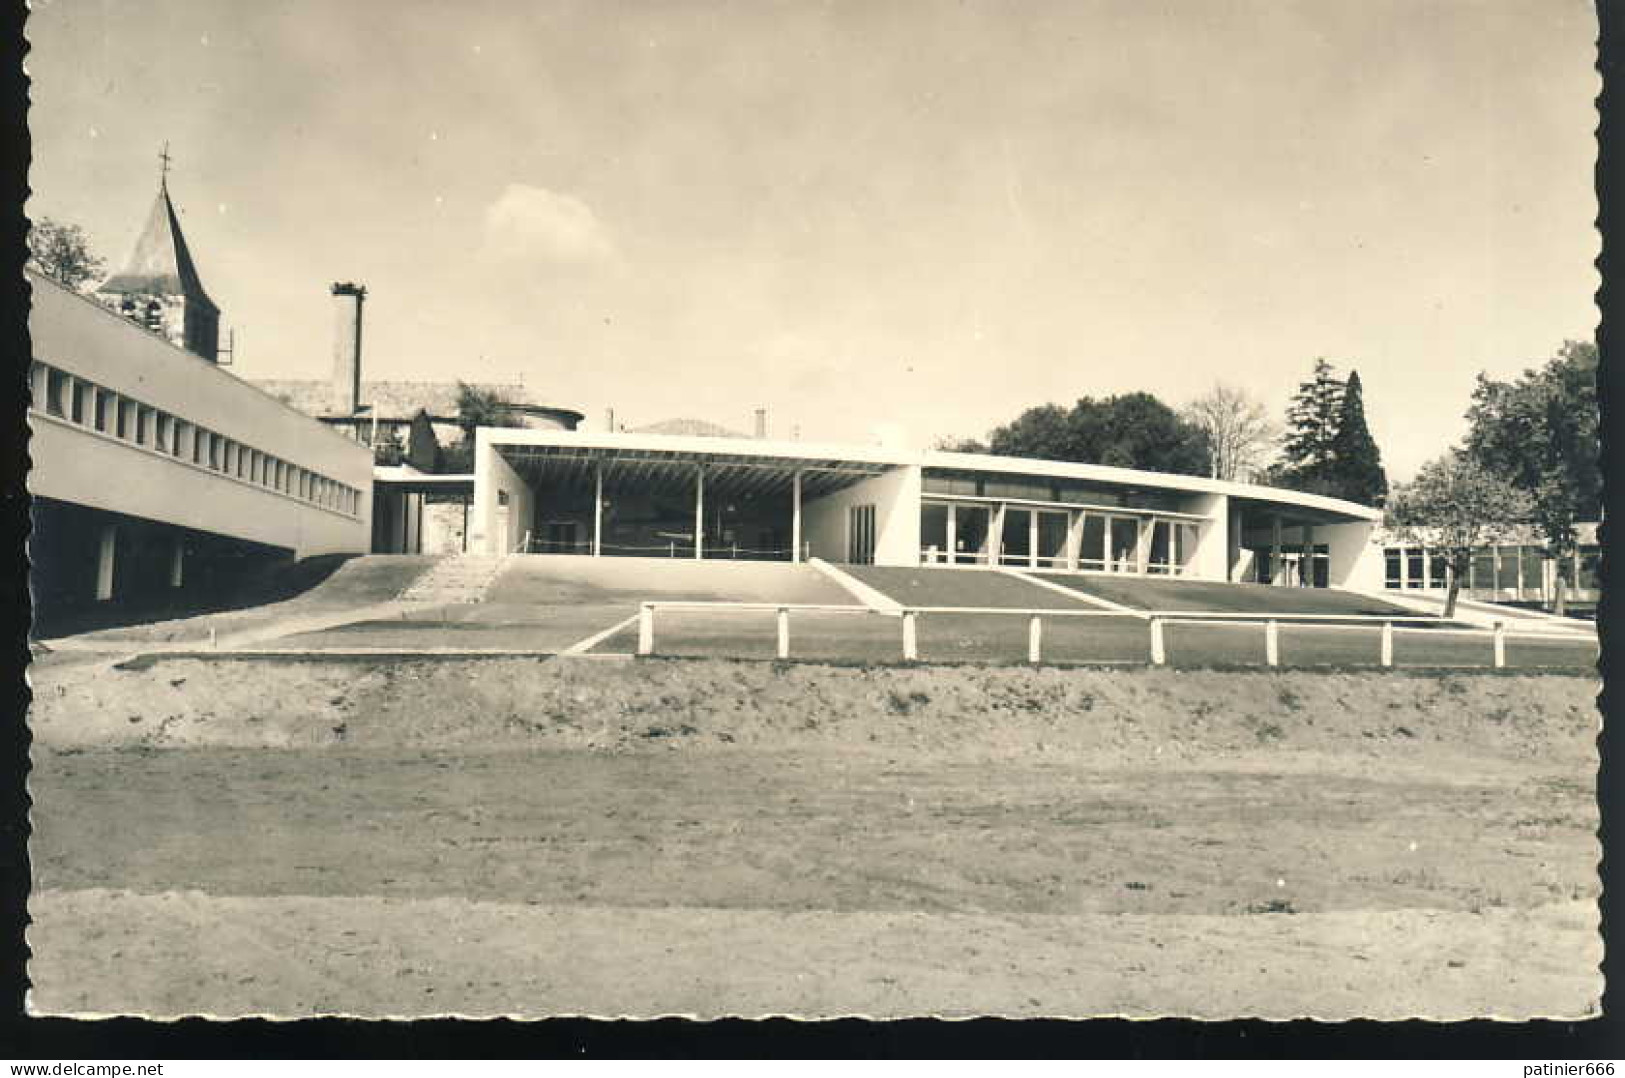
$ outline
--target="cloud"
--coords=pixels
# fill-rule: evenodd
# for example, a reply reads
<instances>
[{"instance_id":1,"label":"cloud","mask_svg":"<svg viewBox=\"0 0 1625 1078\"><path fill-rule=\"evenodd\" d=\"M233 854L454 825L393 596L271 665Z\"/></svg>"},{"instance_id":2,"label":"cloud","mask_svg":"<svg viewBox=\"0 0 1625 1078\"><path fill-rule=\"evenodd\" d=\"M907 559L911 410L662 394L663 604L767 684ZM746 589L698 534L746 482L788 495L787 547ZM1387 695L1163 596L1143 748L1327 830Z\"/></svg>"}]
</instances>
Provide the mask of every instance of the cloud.
<instances>
[{"instance_id":1,"label":"cloud","mask_svg":"<svg viewBox=\"0 0 1625 1078\"><path fill-rule=\"evenodd\" d=\"M538 261L574 264L609 261L615 257L615 247L602 223L586 203L573 196L523 184L512 184L484 211L485 248L495 256L509 260L534 262Z\"/></svg>"}]
</instances>

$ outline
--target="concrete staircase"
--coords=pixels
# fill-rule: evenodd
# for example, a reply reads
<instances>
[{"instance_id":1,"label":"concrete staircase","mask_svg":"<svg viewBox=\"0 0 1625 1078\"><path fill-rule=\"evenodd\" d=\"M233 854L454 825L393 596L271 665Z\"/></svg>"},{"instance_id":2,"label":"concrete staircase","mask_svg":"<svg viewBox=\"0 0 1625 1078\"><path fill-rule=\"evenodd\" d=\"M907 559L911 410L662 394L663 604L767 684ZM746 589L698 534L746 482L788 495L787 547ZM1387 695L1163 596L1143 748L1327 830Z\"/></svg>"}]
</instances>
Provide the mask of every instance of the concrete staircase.
<instances>
[{"instance_id":1,"label":"concrete staircase","mask_svg":"<svg viewBox=\"0 0 1625 1078\"><path fill-rule=\"evenodd\" d=\"M399 594L401 601L437 604L466 604L482 602L491 583L504 566L507 559L501 555L453 555L440 560Z\"/></svg>"}]
</instances>

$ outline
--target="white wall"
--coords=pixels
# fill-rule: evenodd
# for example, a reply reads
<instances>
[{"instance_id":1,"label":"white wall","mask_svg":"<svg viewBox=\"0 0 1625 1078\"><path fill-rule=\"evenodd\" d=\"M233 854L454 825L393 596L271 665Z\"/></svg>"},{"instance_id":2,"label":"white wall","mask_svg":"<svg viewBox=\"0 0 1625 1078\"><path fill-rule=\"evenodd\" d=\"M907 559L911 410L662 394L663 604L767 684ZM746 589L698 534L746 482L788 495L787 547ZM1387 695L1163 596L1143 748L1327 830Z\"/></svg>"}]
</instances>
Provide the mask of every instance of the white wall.
<instances>
[{"instance_id":1,"label":"white wall","mask_svg":"<svg viewBox=\"0 0 1625 1078\"><path fill-rule=\"evenodd\" d=\"M371 453L223 370L84 298L30 273L33 296L30 323L34 358L39 362L359 491L356 513L323 506L92 428L45 412L45 400L35 399L30 490L38 496L289 549L299 555L367 551L371 536Z\"/></svg>"},{"instance_id":2,"label":"white wall","mask_svg":"<svg viewBox=\"0 0 1625 1078\"><path fill-rule=\"evenodd\" d=\"M1197 525L1198 535L1196 549L1184 571L1185 577L1222 582L1227 579L1230 561L1229 497L1222 494L1202 494L1189 498L1182 507L1182 511L1202 515L1209 518Z\"/></svg>"},{"instance_id":3,"label":"white wall","mask_svg":"<svg viewBox=\"0 0 1625 1078\"><path fill-rule=\"evenodd\" d=\"M822 497L805 501L803 505L803 537L811 556L834 562L844 562L848 555L848 508L872 503L875 507L876 546L875 561L879 565L911 566L919 564L922 469L916 466L903 466Z\"/></svg>"},{"instance_id":4,"label":"white wall","mask_svg":"<svg viewBox=\"0 0 1625 1078\"><path fill-rule=\"evenodd\" d=\"M1381 591L1384 586L1384 556L1382 546L1374 540L1378 525L1375 521L1317 525L1314 531L1315 541L1328 544L1328 583L1330 587L1362 591Z\"/></svg>"},{"instance_id":5,"label":"white wall","mask_svg":"<svg viewBox=\"0 0 1625 1078\"><path fill-rule=\"evenodd\" d=\"M528 484L508 463L490 441L490 428L476 428L474 501L470 517L469 551L474 553L501 554L514 552L529 529L534 516L534 497ZM500 504L504 493L509 503L504 507Z\"/></svg>"}]
</instances>

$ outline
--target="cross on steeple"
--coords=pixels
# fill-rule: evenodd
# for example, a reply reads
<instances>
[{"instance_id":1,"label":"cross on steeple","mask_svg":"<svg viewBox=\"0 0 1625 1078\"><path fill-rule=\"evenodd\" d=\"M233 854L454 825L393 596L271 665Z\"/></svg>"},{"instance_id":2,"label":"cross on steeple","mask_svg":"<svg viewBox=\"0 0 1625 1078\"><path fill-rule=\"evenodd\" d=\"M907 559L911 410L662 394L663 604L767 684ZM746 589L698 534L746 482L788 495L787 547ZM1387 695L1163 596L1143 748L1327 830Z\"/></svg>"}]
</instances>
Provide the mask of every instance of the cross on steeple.
<instances>
[{"instance_id":1,"label":"cross on steeple","mask_svg":"<svg viewBox=\"0 0 1625 1078\"><path fill-rule=\"evenodd\" d=\"M166 140L160 153L161 165L161 187L167 187L167 176L172 158L168 151L169 142Z\"/></svg>"}]
</instances>

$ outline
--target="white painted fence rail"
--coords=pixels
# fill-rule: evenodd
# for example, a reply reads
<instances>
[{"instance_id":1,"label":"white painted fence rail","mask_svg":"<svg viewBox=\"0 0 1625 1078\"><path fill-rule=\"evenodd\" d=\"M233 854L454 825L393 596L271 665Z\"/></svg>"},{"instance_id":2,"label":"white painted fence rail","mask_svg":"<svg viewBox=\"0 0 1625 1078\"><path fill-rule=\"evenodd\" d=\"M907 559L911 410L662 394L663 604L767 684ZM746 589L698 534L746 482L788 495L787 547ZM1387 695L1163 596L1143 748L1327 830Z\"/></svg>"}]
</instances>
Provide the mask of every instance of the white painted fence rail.
<instances>
[{"instance_id":1,"label":"white painted fence rail","mask_svg":"<svg viewBox=\"0 0 1625 1078\"><path fill-rule=\"evenodd\" d=\"M1548 632L1507 632L1506 623L1498 621L1493 629L1461 628L1435 615L1390 616L1312 613L1262 613L1254 615L1217 611L1128 611L1064 608L946 607L920 606L901 609L901 654L904 661L919 661L918 625L921 615L996 615L1028 618L1027 662L1037 665L1043 661L1043 620L1049 618L1135 618L1149 621L1149 663L1163 666L1167 661L1166 628L1177 624L1261 626L1264 634L1264 665L1280 666L1280 623L1325 629L1380 629L1379 665L1394 667L1395 633L1405 632L1489 637L1491 666L1504 669L1508 639L1554 639ZM795 604L717 600L656 600L639 604L637 655L654 655L656 610L686 610L716 612L774 612L776 616L776 657L782 661L791 658L791 614L796 613L860 615L882 617L897 615L863 606L826 604Z\"/></svg>"}]
</instances>

